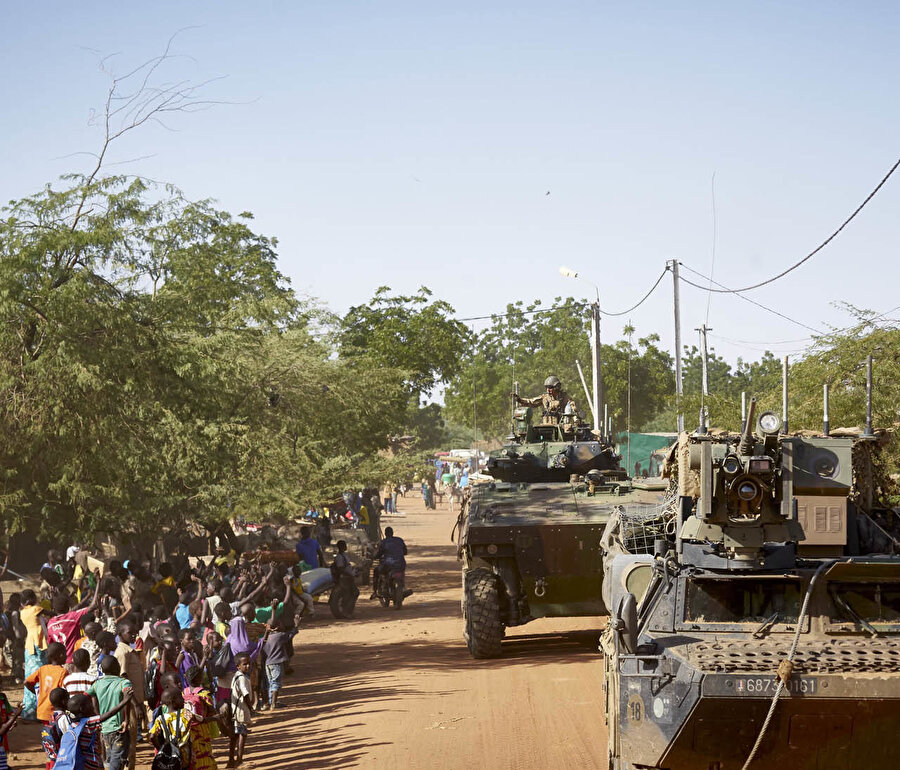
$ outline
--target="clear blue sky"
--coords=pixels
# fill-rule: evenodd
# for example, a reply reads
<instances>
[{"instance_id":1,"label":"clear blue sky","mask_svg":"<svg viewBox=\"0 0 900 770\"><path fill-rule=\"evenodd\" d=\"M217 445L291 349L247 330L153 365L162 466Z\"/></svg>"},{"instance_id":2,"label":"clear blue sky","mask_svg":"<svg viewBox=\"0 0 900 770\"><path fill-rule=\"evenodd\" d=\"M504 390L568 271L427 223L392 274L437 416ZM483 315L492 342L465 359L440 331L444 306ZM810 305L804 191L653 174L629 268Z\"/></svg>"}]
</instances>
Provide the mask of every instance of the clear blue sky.
<instances>
[{"instance_id":1,"label":"clear blue sky","mask_svg":"<svg viewBox=\"0 0 900 770\"><path fill-rule=\"evenodd\" d=\"M892 3L789 3L419 2L10 3L4 7L1 193L5 200L26 195L64 172L87 166L87 159L63 155L96 147L100 136L86 124L90 108L101 105L107 85L94 52L122 54L112 62L119 73L161 51L170 35L182 27L174 51L192 57L174 61L167 74L196 80L223 75L206 93L235 104L171 120L175 133L149 126L116 147L114 161L152 154L151 158L117 168L178 184L190 197L215 197L227 210L255 212L257 229L280 240L281 267L299 292L322 298L336 312L366 300L381 283L406 292L426 284L465 317L499 311L511 300L591 295L592 289L558 275L559 264L569 265L600 286L602 303L611 310L627 307L646 290L670 257L708 273L712 254L711 176L715 173L718 239L715 278L739 286L774 274L815 246L854 209L900 154L900 110L896 98L900 59L900 7ZM898 289L900 173L832 246L788 278L750 296L816 328L849 322L832 304L843 300L882 312L900 304ZM753 344L712 341L728 359L757 357L764 341L797 340L809 333L734 298L715 296L708 320L716 335ZM640 335L656 331L671 349L671 281L631 317ZM684 290L683 339L691 344L706 313L706 294ZM619 335L625 319L609 319L602 332L608 342ZM776 352L804 347L792 342L771 347Z\"/></svg>"}]
</instances>

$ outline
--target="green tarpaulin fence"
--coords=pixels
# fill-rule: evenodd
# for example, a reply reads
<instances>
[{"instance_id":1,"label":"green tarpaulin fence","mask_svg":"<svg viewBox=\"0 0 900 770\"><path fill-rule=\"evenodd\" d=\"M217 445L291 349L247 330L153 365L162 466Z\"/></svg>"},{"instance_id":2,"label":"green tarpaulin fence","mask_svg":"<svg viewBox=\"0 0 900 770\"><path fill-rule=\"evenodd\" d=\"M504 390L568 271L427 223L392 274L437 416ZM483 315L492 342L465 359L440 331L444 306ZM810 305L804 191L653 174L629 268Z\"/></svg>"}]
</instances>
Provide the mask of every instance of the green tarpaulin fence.
<instances>
[{"instance_id":1,"label":"green tarpaulin fence","mask_svg":"<svg viewBox=\"0 0 900 770\"><path fill-rule=\"evenodd\" d=\"M658 476L660 472L661 459L653 455L654 451L670 446L678 436L674 433L635 433L621 432L616 435L617 451L622 457L621 465L634 477L651 476Z\"/></svg>"}]
</instances>

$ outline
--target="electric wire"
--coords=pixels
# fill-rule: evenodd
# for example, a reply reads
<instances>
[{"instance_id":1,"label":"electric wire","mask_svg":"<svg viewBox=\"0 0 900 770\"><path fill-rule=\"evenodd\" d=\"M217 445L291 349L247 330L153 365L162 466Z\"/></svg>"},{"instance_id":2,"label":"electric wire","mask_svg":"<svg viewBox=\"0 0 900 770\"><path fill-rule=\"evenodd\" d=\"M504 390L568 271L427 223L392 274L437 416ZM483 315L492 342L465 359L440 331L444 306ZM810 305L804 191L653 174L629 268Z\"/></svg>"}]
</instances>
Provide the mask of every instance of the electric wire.
<instances>
[{"instance_id":1,"label":"electric wire","mask_svg":"<svg viewBox=\"0 0 900 770\"><path fill-rule=\"evenodd\" d=\"M823 334L821 331L762 304L757 301L745 296L737 291L729 290L720 283L679 261L681 266L703 279L709 280L716 285L726 289L728 293L732 293L744 300L783 319L802 327L820 336ZM707 287L690 280L683 276L679 275L681 281L701 290L707 291Z\"/></svg>"},{"instance_id":2,"label":"electric wire","mask_svg":"<svg viewBox=\"0 0 900 770\"><path fill-rule=\"evenodd\" d=\"M480 316L455 319L461 322L468 322L501 318L517 315L536 315L554 312L563 309L581 309L591 306L591 302L578 302L546 308L541 308L533 310L519 310ZM600 313L606 316L613 317L625 315L640 307L653 293L658 286L669 269L667 265L663 270L652 286L642 297L638 302L626 310L618 312L609 312L600 307Z\"/></svg>"},{"instance_id":3,"label":"electric wire","mask_svg":"<svg viewBox=\"0 0 900 770\"><path fill-rule=\"evenodd\" d=\"M773 345L796 344L810 341L815 338L810 336L802 338L787 340L774 341L746 340L735 339L716 334L710 334L709 336L734 344L757 345Z\"/></svg>"},{"instance_id":4,"label":"electric wire","mask_svg":"<svg viewBox=\"0 0 900 770\"><path fill-rule=\"evenodd\" d=\"M605 311L601 306L600 310L601 314L611 317L622 316L628 314L642 305L652 294L658 286L669 269L667 265L663 270L655 282L642 298L634 305L624 311L614 312Z\"/></svg>"},{"instance_id":5,"label":"electric wire","mask_svg":"<svg viewBox=\"0 0 900 770\"><path fill-rule=\"evenodd\" d=\"M804 257L780 273L768 279L752 285L735 289L709 289L710 292L721 293L739 293L759 288L778 280L801 266L826 247L862 210L880 190L900 165L900 159L898 159L878 184L848 218L817 247Z\"/></svg>"},{"instance_id":6,"label":"electric wire","mask_svg":"<svg viewBox=\"0 0 900 770\"><path fill-rule=\"evenodd\" d=\"M717 237L717 217L715 193L715 170L711 179L711 195L713 227L712 240L712 248L710 272L710 280L708 289L705 320L703 325L708 327L712 290L712 277L714 274L716 255Z\"/></svg>"},{"instance_id":7,"label":"electric wire","mask_svg":"<svg viewBox=\"0 0 900 770\"><path fill-rule=\"evenodd\" d=\"M770 348L760 346L775 346L805 343L809 343L821 338L845 333L865 324L872 324L882 320L897 322L897 319L886 319L889 315L900 309L900 305L842 328L837 328L817 336L810 336L795 339L775 341L734 339L722 335L709 333L709 336L728 343L746 347L750 349L764 352ZM806 348L787 351L783 350L782 353L792 353L803 352Z\"/></svg>"}]
</instances>

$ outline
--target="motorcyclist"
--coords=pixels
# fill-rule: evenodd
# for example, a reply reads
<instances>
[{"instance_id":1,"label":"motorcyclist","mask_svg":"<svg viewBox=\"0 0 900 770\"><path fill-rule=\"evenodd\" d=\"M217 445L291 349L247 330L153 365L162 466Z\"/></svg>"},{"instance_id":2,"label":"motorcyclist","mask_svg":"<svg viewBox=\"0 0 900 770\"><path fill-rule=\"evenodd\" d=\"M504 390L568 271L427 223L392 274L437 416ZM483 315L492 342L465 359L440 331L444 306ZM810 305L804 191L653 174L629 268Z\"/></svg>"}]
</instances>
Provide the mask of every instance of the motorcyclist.
<instances>
[{"instance_id":1,"label":"motorcyclist","mask_svg":"<svg viewBox=\"0 0 900 770\"><path fill-rule=\"evenodd\" d=\"M394 531L392 527L387 527L384 531L385 536L379 544L373 559L379 562L375 568L373 584L374 590L370 598L374 600L377 596L377 589L381 576L389 574L391 569L398 569L405 572L408 549L403 539L394 536ZM412 590L406 589L404 593L404 598L412 594Z\"/></svg>"}]
</instances>

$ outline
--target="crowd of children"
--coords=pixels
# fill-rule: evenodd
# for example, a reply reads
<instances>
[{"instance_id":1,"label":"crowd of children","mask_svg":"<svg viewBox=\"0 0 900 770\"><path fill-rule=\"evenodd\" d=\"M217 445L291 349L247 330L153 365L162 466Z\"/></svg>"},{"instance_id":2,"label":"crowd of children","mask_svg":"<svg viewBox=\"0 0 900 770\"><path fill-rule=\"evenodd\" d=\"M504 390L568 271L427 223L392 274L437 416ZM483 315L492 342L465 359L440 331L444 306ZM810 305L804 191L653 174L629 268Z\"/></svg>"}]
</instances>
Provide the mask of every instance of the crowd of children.
<instances>
[{"instance_id":1,"label":"crowd of children","mask_svg":"<svg viewBox=\"0 0 900 770\"><path fill-rule=\"evenodd\" d=\"M165 561L152 570L147 560L113 561L91 572L86 554L73 548L63 558L52 550L41 571L41 588L9 595L0 613L0 642L5 666L12 678L23 685L22 705L15 709L0 695L0 770L7 768L6 734L21 716L41 721L47 770L83 767L89 770L135 768L138 743L148 739L155 751L152 767L162 770L210 770L218 767L211 748L217 738L228 742L228 768L241 764L253 715L265 707L274 711L293 652L292 640L304 614L311 610L313 600L302 591L299 568L237 558L233 551L177 572Z\"/></svg>"}]
</instances>

